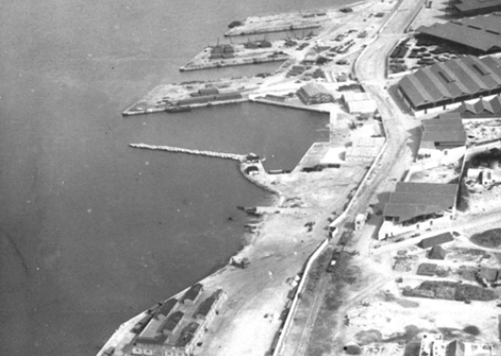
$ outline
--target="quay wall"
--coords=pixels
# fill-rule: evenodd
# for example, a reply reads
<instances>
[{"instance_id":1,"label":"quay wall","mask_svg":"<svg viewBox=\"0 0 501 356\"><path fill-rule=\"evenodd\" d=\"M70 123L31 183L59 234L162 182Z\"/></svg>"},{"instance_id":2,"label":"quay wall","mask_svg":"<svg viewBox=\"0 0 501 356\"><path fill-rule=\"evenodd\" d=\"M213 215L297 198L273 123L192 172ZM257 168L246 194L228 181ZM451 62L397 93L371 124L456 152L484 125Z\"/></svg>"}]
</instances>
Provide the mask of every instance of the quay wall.
<instances>
[{"instance_id":1,"label":"quay wall","mask_svg":"<svg viewBox=\"0 0 501 356\"><path fill-rule=\"evenodd\" d=\"M218 101L210 101L206 103L200 103L181 106L181 108L186 108L188 112L188 110L195 108L207 107L221 105L225 105L239 103L249 101L249 97L244 97L239 99L224 100ZM126 110L121 114L124 116L130 116L162 112L166 112L167 107L163 107L161 108L149 108L144 110L138 111L130 111L130 108ZM174 113L176 112L171 112Z\"/></svg>"},{"instance_id":2,"label":"quay wall","mask_svg":"<svg viewBox=\"0 0 501 356\"><path fill-rule=\"evenodd\" d=\"M223 35L226 37L239 36L256 34L287 31L296 30L312 29L321 27L320 23L312 23L310 24L296 25L290 24L292 25L285 25L273 27L263 28L249 29L248 30L242 29L238 30L238 27L236 27L228 31ZM246 27L244 25L239 27Z\"/></svg>"},{"instance_id":3,"label":"quay wall","mask_svg":"<svg viewBox=\"0 0 501 356\"><path fill-rule=\"evenodd\" d=\"M187 71L191 71L216 68L244 65L253 64L259 64L273 62L285 61L289 59L289 55L284 55L280 56L271 57L263 58L232 58L231 60L214 63L208 62L209 63L193 64L187 63L178 69L182 72Z\"/></svg>"},{"instance_id":4,"label":"quay wall","mask_svg":"<svg viewBox=\"0 0 501 356\"><path fill-rule=\"evenodd\" d=\"M160 146L152 145L141 143L132 143L128 145L133 148L145 149L154 150L158 150L171 152L188 154L205 156L218 158L229 159L234 160L240 162L244 162L247 156L238 154L217 152L200 150L194 150L168 146Z\"/></svg>"},{"instance_id":5,"label":"quay wall","mask_svg":"<svg viewBox=\"0 0 501 356\"><path fill-rule=\"evenodd\" d=\"M268 100L259 98L250 98L249 100L253 102L284 107L293 109L297 109L306 111L315 112L326 113L330 113L330 110L328 109L317 108L305 106L295 105L285 103L281 102Z\"/></svg>"}]
</instances>

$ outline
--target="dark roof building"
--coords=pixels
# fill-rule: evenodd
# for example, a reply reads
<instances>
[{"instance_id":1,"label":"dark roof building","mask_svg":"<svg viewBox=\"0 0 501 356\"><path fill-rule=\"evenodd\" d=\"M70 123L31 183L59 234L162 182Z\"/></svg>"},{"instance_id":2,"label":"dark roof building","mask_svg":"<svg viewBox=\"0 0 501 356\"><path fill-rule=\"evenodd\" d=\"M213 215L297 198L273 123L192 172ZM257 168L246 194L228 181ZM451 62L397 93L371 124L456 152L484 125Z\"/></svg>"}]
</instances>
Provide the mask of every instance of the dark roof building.
<instances>
[{"instance_id":1,"label":"dark roof building","mask_svg":"<svg viewBox=\"0 0 501 356\"><path fill-rule=\"evenodd\" d=\"M203 285L200 283L196 283L188 290L186 291L181 300L182 303L191 302L193 303L198 297L203 289Z\"/></svg>"},{"instance_id":2,"label":"dark roof building","mask_svg":"<svg viewBox=\"0 0 501 356\"><path fill-rule=\"evenodd\" d=\"M433 237L423 239L419 244L420 247L424 249L438 245L448 242L449 242L454 240L452 235L448 232L446 233L440 234Z\"/></svg>"},{"instance_id":3,"label":"dark roof building","mask_svg":"<svg viewBox=\"0 0 501 356\"><path fill-rule=\"evenodd\" d=\"M425 67L419 69L412 74L407 75L400 80L398 84L398 90L411 107L416 110L421 110L468 100L478 97L501 93L501 59L489 56L483 58L479 58L472 56L467 56L447 61L442 63L438 63Z\"/></svg>"},{"instance_id":4,"label":"dark roof building","mask_svg":"<svg viewBox=\"0 0 501 356\"><path fill-rule=\"evenodd\" d=\"M446 41L465 48L466 50L476 54L483 54L501 51L501 14L493 14L491 15L479 16L471 18L465 18L460 20L456 20L442 24L437 23L430 26L420 26L416 31L420 37L424 37L436 40L438 44Z\"/></svg>"},{"instance_id":5,"label":"dark roof building","mask_svg":"<svg viewBox=\"0 0 501 356\"><path fill-rule=\"evenodd\" d=\"M164 330L171 332L173 332L183 317L184 313L180 311L176 311L167 317L158 330L161 332Z\"/></svg>"},{"instance_id":6,"label":"dark roof building","mask_svg":"<svg viewBox=\"0 0 501 356\"><path fill-rule=\"evenodd\" d=\"M310 82L299 89L297 93L298 96L303 103L307 105L313 104L324 103L332 102L334 100L332 95L325 87L320 84L314 82Z\"/></svg>"},{"instance_id":7,"label":"dark roof building","mask_svg":"<svg viewBox=\"0 0 501 356\"><path fill-rule=\"evenodd\" d=\"M501 116L501 97L497 96L489 99L481 99L474 103L462 103L461 107L457 111L459 115L463 118L488 117L497 117Z\"/></svg>"},{"instance_id":8,"label":"dark roof building","mask_svg":"<svg viewBox=\"0 0 501 356\"><path fill-rule=\"evenodd\" d=\"M192 322L186 326L182 331L180 336L176 343L175 347L184 347L188 344L190 343L199 327L199 324L195 322Z\"/></svg>"},{"instance_id":9,"label":"dark roof building","mask_svg":"<svg viewBox=\"0 0 501 356\"><path fill-rule=\"evenodd\" d=\"M443 184L421 183L397 183L395 192L390 194L389 202L385 205L383 213L385 220L391 220L397 223L411 223L421 218L430 216L441 215L446 211L455 207L458 188L458 184Z\"/></svg>"},{"instance_id":10,"label":"dark roof building","mask_svg":"<svg viewBox=\"0 0 501 356\"><path fill-rule=\"evenodd\" d=\"M162 305L158 310L156 314L157 315L161 314L162 315L167 316L172 310L177 303L177 299L173 298L162 304Z\"/></svg>"},{"instance_id":11,"label":"dark roof building","mask_svg":"<svg viewBox=\"0 0 501 356\"><path fill-rule=\"evenodd\" d=\"M436 264L427 263L423 263L419 265L416 274L420 275L429 276L433 276L435 273L437 266Z\"/></svg>"},{"instance_id":12,"label":"dark roof building","mask_svg":"<svg viewBox=\"0 0 501 356\"><path fill-rule=\"evenodd\" d=\"M440 260L444 260L446 255L445 251L440 245L437 245L433 246L429 253L428 258L431 259Z\"/></svg>"},{"instance_id":13,"label":"dark roof building","mask_svg":"<svg viewBox=\"0 0 501 356\"><path fill-rule=\"evenodd\" d=\"M202 302L197 310L194 315L195 318L204 318L207 316L221 296L223 292L222 290L218 290L215 292L209 297Z\"/></svg>"},{"instance_id":14,"label":"dark roof building","mask_svg":"<svg viewBox=\"0 0 501 356\"><path fill-rule=\"evenodd\" d=\"M454 118L443 118L441 119L436 119L422 120L422 124L423 132L420 145L420 148L446 149L465 146L466 142L466 133L462 121Z\"/></svg>"},{"instance_id":15,"label":"dark roof building","mask_svg":"<svg viewBox=\"0 0 501 356\"><path fill-rule=\"evenodd\" d=\"M501 10L501 0L459 0L458 3L454 4L453 7L459 14L466 16L470 16L478 14L483 14Z\"/></svg>"}]
</instances>

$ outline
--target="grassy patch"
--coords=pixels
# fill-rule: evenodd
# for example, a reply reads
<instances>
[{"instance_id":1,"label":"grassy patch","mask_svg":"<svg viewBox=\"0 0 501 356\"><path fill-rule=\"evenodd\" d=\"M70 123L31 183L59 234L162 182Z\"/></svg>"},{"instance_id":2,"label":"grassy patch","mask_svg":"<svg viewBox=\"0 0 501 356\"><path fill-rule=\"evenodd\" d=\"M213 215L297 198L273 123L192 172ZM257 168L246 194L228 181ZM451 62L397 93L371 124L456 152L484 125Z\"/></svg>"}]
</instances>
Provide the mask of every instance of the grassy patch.
<instances>
[{"instance_id":1,"label":"grassy patch","mask_svg":"<svg viewBox=\"0 0 501 356\"><path fill-rule=\"evenodd\" d=\"M473 235L471 238L472 242L483 247L494 248L501 246L501 229L497 228L499 229L494 229L485 231L481 233Z\"/></svg>"}]
</instances>

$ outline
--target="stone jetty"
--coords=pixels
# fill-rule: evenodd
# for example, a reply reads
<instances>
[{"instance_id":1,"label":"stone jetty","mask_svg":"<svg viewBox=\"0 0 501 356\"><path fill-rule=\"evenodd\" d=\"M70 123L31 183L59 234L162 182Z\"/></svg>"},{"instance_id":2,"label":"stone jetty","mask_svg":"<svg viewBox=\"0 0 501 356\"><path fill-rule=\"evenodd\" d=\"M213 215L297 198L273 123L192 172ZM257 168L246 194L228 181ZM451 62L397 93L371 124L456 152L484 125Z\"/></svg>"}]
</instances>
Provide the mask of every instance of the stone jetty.
<instances>
[{"instance_id":1,"label":"stone jetty","mask_svg":"<svg viewBox=\"0 0 501 356\"><path fill-rule=\"evenodd\" d=\"M219 158L235 160L239 162L243 162L246 161L246 155L242 155L238 154L217 152L201 150L195 150L176 147L166 146L160 146L152 145L141 143L132 143L128 145L133 148L156 150L181 153Z\"/></svg>"}]
</instances>

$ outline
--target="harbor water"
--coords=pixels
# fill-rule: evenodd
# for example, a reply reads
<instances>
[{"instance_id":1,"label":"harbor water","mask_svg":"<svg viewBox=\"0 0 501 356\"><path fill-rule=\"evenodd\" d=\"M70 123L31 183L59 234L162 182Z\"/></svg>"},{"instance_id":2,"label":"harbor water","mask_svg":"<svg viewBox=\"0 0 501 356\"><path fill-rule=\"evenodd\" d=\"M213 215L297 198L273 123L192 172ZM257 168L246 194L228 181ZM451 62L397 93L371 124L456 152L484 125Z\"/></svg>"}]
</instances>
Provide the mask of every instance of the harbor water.
<instances>
[{"instance_id":1,"label":"harbor water","mask_svg":"<svg viewBox=\"0 0 501 356\"><path fill-rule=\"evenodd\" d=\"M14 1L0 0L2 10L0 14L0 186L2 201L0 215L0 355L94 355L122 322L160 300L183 289L220 267L241 247L246 217L235 207L270 203L273 197L243 178L233 161L164 152L132 149L127 144L134 142L245 154L251 151L266 156L267 169L292 169L314 140L325 137L326 115L249 103L203 109L177 114L158 114L123 118L120 112L155 86L162 83L245 75L272 71L277 65L248 66L179 74L178 68L207 45L220 39L231 21L253 15L347 4L329 0L223 1L140 1L28 0Z\"/></svg>"}]
</instances>

